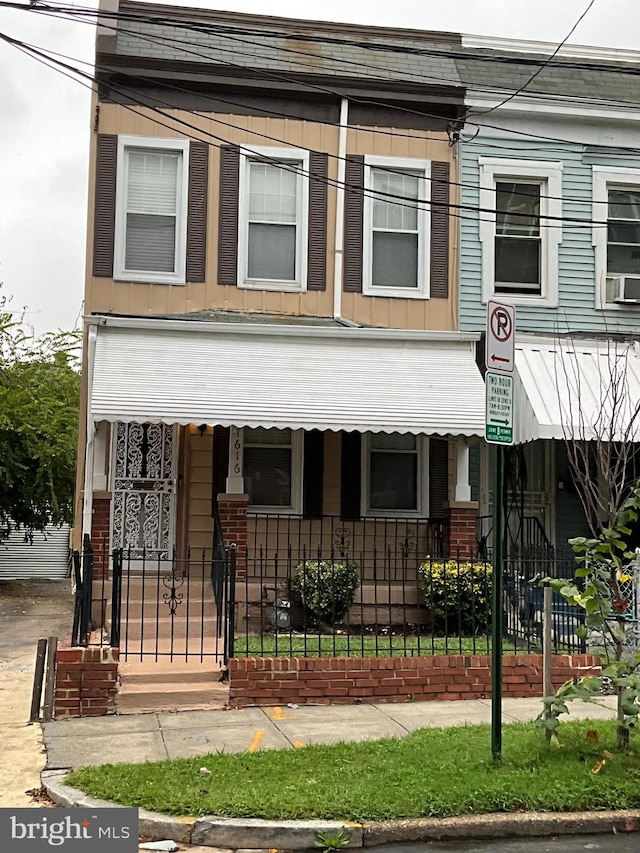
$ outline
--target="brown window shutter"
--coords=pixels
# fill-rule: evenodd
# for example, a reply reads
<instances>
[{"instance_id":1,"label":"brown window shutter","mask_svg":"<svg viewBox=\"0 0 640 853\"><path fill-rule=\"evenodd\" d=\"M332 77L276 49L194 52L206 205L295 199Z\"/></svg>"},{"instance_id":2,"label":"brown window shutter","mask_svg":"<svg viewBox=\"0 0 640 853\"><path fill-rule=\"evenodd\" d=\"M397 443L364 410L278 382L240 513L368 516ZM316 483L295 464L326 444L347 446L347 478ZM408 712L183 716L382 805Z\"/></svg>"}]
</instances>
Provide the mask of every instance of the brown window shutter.
<instances>
[{"instance_id":1,"label":"brown window shutter","mask_svg":"<svg viewBox=\"0 0 640 853\"><path fill-rule=\"evenodd\" d=\"M218 256L218 282L222 285L237 285L238 243L238 203L240 150L238 146L226 145L220 148L219 227Z\"/></svg>"},{"instance_id":2,"label":"brown window shutter","mask_svg":"<svg viewBox=\"0 0 640 853\"><path fill-rule=\"evenodd\" d=\"M303 514L305 518L321 518L323 514L323 483L324 461L324 433L319 430L312 430L304 433L304 469L303 492Z\"/></svg>"},{"instance_id":3,"label":"brown window shutter","mask_svg":"<svg viewBox=\"0 0 640 853\"><path fill-rule=\"evenodd\" d=\"M115 225L117 151L117 136L109 134L99 134L97 138L94 225L93 270L94 276L113 277Z\"/></svg>"},{"instance_id":4,"label":"brown window shutter","mask_svg":"<svg viewBox=\"0 0 640 853\"><path fill-rule=\"evenodd\" d=\"M430 296L436 298L448 298L449 292L448 270L449 266L449 163L445 162L434 161L431 165L431 219Z\"/></svg>"},{"instance_id":5,"label":"brown window shutter","mask_svg":"<svg viewBox=\"0 0 640 853\"><path fill-rule=\"evenodd\" d=\"M188 197L187 232L186 280L192 282L204 282L206 274L206 236L207 214L208 176L208 145L203 142L191 141L189 149L189 174Z\"/></svg>"},{"instance_id":6,"label":"brown window shutter","mask_svg":"<svg viewBox=\"0 0 640 853\"><path fill-rule=\"evenodd\" d=\"M344 264L343 273L343 288L345 292L362 292L363 264L363 223L364 201L364 156L349 155L346 159L345 190Z\"/></svg>"},{"instance_id":7,"label":"brown window shutter","mask_svg":"<svg viewBox=\"0 0 640 853\"><path fill-rule=\"evenodd\" d=\"M328 157L326 153L310 151L309 168L310 177L309 188L308 247L307 289L314 291L324 291L326 287L327 243L327 197Z\"/></svg>"},{"instance_id":8,"label":"brown window shutter","mask_svg":"<svg viewBox=\"0 0 640 853\"><path fill-rule=\"evenodd\" d=\"M348 432L342 431L341 469L341 518L346 519L355 519L360 518L361 488L361 434L357 432Z\"/></svg>"},{"instance_id":9,"label":"brown window shutter","mask_svg":"<svg viewBox=\"0 0 640 853\"><path fill-rule=\"evenodd\" d=\"M429 441L429 517L436 519L446 518L446 508L448 504L448 442L444 439L432 437Z\"/></svg>"}]
</instances>

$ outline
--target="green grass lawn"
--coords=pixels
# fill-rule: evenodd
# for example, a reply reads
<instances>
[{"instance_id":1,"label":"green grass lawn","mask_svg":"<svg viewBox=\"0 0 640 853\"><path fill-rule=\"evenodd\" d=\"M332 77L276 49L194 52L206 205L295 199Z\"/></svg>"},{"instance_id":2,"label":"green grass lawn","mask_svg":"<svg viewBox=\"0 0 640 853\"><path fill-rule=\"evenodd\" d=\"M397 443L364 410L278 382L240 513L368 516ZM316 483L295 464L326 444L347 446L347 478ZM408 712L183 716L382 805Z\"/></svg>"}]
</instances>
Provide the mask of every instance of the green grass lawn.
<instances>
[{"instance_id":1,"label":"green grass lawn","mask_svg":"<svg viewBox=\"0 0 640 853\"><path fill-rule=\"evenodd\" d=\"M606 757L605 749L613 753L615 741L615 723L592 721L564 723L560 730L560 746L547 746L542 733L531 724L510 724L504 727L503 765L495 769L490 756L490 727L485 725L440 729L424 729L402 739L235 754L219 754L155 763L87 768L71 773L67 782L93 796L172 815L250 817L273 819L306 819L377 820L531 810L554 811L621 809L640 806L640 754L634 736L629 754ZM598 772L593 772L603 758L607 760ZM201 766L210 769L210 775L200 773ZM597 731L597 741L586 733Z\"/></svg>"},{"instance_id":2,"label":"green grass lawn","mask_svg":"<svg viewBox=\"0 0 640 853\"><path fill-rule=\"evenodd\" d=\"M486 636L472 638L388 635L358 635L338 634L334 635L304 634L256 634L235 638L233 657L398 657L420 655L463 654L485 655L490 653L490 642ZM526 652L526 648L518 649L513 641L505 640L503 644L504 654Z\"/></svg>"}]
</instances>

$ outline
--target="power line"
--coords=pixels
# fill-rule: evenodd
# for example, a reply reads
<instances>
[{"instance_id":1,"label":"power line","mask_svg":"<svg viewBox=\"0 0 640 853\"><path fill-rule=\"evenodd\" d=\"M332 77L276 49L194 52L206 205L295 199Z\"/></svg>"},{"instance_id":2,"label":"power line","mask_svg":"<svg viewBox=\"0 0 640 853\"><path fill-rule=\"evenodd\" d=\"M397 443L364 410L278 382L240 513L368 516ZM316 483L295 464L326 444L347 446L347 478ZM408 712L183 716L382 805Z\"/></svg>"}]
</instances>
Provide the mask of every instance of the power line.
<instances>
[{"instance_id":1,"label":"power line","mask_svg":"<svg viewBox=\"0 0 640 853\"><path fill-rule=\"evenodd\" d=\"M501 102L486 110L484 110L479 113L471 113L477 115L486 115L498 109L515 98L520 94L541 74L544 69L548 67L574 32L593 6L596 0L590 0L587 6L566 35L546 61L542 63L538 69L532 74L530 78L511 94Z\"/></svg>"},{"instance_id":2,"label":"power line","mask_svg":"<svg viewBox=\"0 0 640 853\"><path fill-rule=\"evenodd\" d=\"M640 75L640 69L624 66L616 67L593 60L585 61L563 58L556 62L552 61L568 39L589 9L586 9L582 16L552 55L546 58L529 55L517 55L494 54L490 56L455 50L451 48L417 47L392 41L378 42L372 40L360 41L353 39L308 32L302 37L305 41L355 47L374 52L379 51L422 56L431 56L483 62L493 62L531 66L558 67ZM299 32L269 29L265 27L251 27L245 22L235 26L203 21L185 21L165 15L152 15L142 12L120 10L116 12L84 6L47 3L34 0L28 5L7 0L0 0L0 7L9 7L38 13L42 11L58 11L73 15L89 14L95 17L119 19L145 23L169 25L181 29L215 33L219 35L231 34L260 36L299 41L301 37ZM399 27L398 31L409 40L419 40L423 30ZM313 21L295 20L296 24L318 24ZM437 41L438 32L428 32L433 41ZM365 29L366 25L353 24L354 28ZM227 13L247 17L242 13ZM288 47L287 52L299 52ZM449 34L459 37L459 33Z\"/></svg>"},{"instance_id":3,"label":"power line","mask_svg":"<svg viewBox=\"0 0 640 853\"><path fill-rule=\"evenodd\" d=\"M412 199L395 194L353 185L330 178L321 179L302 168L269 157L244 145L238 145L243 151L254 157L307 178L312 177L315 182L320 180L330 186L361 191L365 197L377 198L402 207L410 206L419 209L429 209L434 204L428 199ZM225 138L204 130L174 116L167 116L157 108L136 100L126 88L110 83L111 88L132 99L137 105L192 131L184 134L188 138L205 142L213 147L220 148L224 146L236 144ZM91 82L84 87L93 89L92 83L101 84L99 79L80 70L47 56L39 49L0 32L0 38L48 67L60 68L64 69L64 76L69 77L71 73ZM547 228L561 227L567 222L579 228L607 227L607 223L576 217L557 216L542 214L530 216ZM479 206L449 202L443 203L437 202L434 206L447 208L451 216L467 219L466 213L478 214L486 213L493 217L496 213L495 208L483 208ZM144 116L150 121L171 130L176 130L173 126L150 116ZM127 104L119 105L139 115L141 115ZM202 135L216 141L202 139ZM245 128L235 128L244 132Z\"/></svg>"},{"instance_id":4,"label":"power line","mask_svg":"<svg viewBox=\"0 0 640 853\"><path fill-rule=\"evenodd\" d=\"M259 137L286 146L291 145L288 140L248 128L241 128L235 124L216 117L209 113L198 110L186 110L182 111L234 130L241 130L250 135ZM544 195L545 199L556 200L583 205L591 207L593 203L592 199L577 198L569 196L560 196ZM190 90L160 80L160 86L164 89L189 94ZM76 58L47 49L47 54L91 66L92 64ZM477 184L470 184L450 180L446 182L451 186L474 190L479 188ZM151 95L145 95L162 109L171 109L171 105ZM112 85L109 81L105 82L101 81L97 73L94 80L107 88ZM329 158L337 161L345 159L336 154L326 152ZM531 193L514 191L513 195L521 197L531 197ZM129 78L134 81L142 80L135 75L125 73L121 75ZM409 175L400 169L388 169L396 174ZM619 202L620 206L634 207L633 203ZM432 181L430 176L418 176L420 180ZM482 188L497 194L497 188ZM363 130L356 125L347 125L352 129ZM30 48L35 46L23 43L25 47ZM378 165L377 169L384 171L384 167ZM417 140L422 138L414 136L408 137ZM214 95L212 99L218 100L218 96ZM483 143L483 148L490 147ZM287 116L291 118L297 118L297 116Z\"/></svg>"},{"instance_id":5,"label":"power line","mask_svg":"<svg viewBox=\"0 0 640 853\"><path fill-rule=\"evenodd\" d=\"M562 139L520 130L492 125L483 122L482 125L474 123L469 123L479 130L483 127L522 137L529 139L534 139L546 142L551 142L565 144L570 143L570 140ZM397 111L417 115L423 117L432 117L442 120L443 116L430 114L423 111L413 110L407 107L383 103L383 106L393 109ZM154 44L160 44L168 40L176 42L180 45L184 45L185 41L172 39L167 37L157 38L140 34L135 32L132 33L142 40L148 41ZM336 97L346 97L344 93L325 87L316 87L307 83L307 88L316 89L333 95ZM380 104L380 102L356 97L350 94L349 99L354 103ZM617 154L628 153L634 154L638 151L634 149L621 147L617 149L608 149ZM178 47L182 51L196 56L201 59L206 58L203 54L185 47ZM367 132L376 132L389 135L394 134L398 132L383 131L378 129L368 129ZM270 74L271 78L280 81L290 82L289 79ZM109 27L105 23L104 26L116 33L118 32L118 27ZM246 66L239 65L234 66L244 71ZM82 23L87 23L93 25L93 21L82 20ZM282 115L286 117L299 118L296 116ZM349 126L355 129L362 129L355 126ZM149 18L148 20L154 21L157 19ZM51 17L58 17L56 14ZM464 139L460 140L464 143Z\"/></svg>"},{"instance_id":6,"label":"power line","mask_svg":"<svg viewBox=\"0 0 640 853\"><path fill-rule=\"evenodd\" d=\"M184 22L174 18L121 11L115 12L78 7L55 6L42 3L30 7L9 2L0 2L0 7L4 5L27 10L62 19L73 20L87 14L91 19L82 21L93 24L96 17L101 17L103 26L105 18L133 23L167 24L175 28L195 32L213 33L229 40L253 46L256 43L238 36L248 34L277 37L283 39L292 38L290 33L240 27L228 27L200 22ZM607 72L639 75L640 71L632 67L563 61L551 64L551 58L556 55L571 34L570 32L551 57L541 61L524 56L510 57L494 54L490 56L415 48L391 44L373 44L306 34L304 38L308 41L357 46L366 49L378 49L401 53L432 55L459 60L539 66L537 72L500 104L476 115L482 115L492 111L520 94L546 67L578 68ZM317 72L317 66L312 61L318 58L307 52L279 45L262 44L263 48L281 53L285 52L312 59L311 64L297 63ZM633 109L634 103L620 99L591 97L579 100L595 105L610 106ZM452 80L412 72L412 77L438 84L464 88L469 84L460 79ZM553 97L557 101L567 100L576 101L575 95L560 95L556 93L539 91L534 93L523 92L529 98ZM389 71L385 68L343 58L332 58L332 62L380 71ZM142 40L158 42L158 36L154 39L135 30L127 30L120 27L113 30L133 35ZM510 89L493 85L482 89L490 94L501 94ZM160 41L178 44L192 44L163 34ZM231 49L216 45L216 52L236 53ZM185 48L185 52L204 58L203 54ZM245 54L257 59L268 58L262 54ZM226 63L245 70L246 66L236 63ZM282 80L264 69L261 73Z\"/></svg>"}]
</instances>

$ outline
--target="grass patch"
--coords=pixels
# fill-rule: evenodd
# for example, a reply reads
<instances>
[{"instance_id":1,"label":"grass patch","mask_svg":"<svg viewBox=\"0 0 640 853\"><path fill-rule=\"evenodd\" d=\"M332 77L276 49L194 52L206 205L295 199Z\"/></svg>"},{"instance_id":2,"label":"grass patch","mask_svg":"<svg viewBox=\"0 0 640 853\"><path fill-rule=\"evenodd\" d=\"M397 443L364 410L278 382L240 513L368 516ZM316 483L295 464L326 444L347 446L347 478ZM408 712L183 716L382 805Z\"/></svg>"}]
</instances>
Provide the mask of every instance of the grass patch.
<instances>
[{"instance_id":1,"label":"grass patch","mask_svg":"<svg viewBox=\"0 0 640 853\"><path fill-rule=\"evenodd\" d=\"M487 655L491 652L489 638L483 636L472 638L390 635L362 635L340 634L330 635L310 634L285 634L267 633L262 635L254 634L236 638L234 642L234 657L240 658L249 657L399 657L425 655L461 654ZM516 648L516 644L507 640L503 644L504 654L527 653L526 648Z\"/></svg>"},{"instance_id":2,"label":"grass patch","mask_svg":"<svg viewBox=\"0 0 640 853\"><path fill-rule=\"evenodd\" d=\"M236 754L219 754L155 763L93 767L72 772L66 781L92 796L173 815L251 817L270 819L308 819L377 820L531 810L556 812L632 808L640 806L640 755L635 744L627 755L613 755L596 774L593 770L608 751L615 749L615 723L598 721L565 722L560 731L561 747L548 747L541 732L529 724L505 725L503 764L494 769L490 754L490 727L486 725L420 730L405 738ZM599 739L587 738L587 732L596 730ZM199 773L201 766L210 769L210 775Z\"/></svg>"}]
</instances>

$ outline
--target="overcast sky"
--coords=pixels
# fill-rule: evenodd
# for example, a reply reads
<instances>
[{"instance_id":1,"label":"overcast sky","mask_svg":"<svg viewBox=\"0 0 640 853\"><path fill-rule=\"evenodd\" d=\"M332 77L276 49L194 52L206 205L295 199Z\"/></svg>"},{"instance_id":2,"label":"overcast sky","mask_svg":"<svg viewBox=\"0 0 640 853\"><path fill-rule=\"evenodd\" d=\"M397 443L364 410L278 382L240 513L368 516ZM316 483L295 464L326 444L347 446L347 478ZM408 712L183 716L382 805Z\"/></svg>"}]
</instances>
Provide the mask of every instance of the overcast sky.
<instances>
[{"instance_id":1,"label":"overcast sky","mask_svg":"<svg viewBox=\"0 0 640 853\"><path fill-rule=\"evenodd\" d=\"M4 282L4 292L14 297L14 306L26 306L36 332L75 326L81 313L84 270L87 167L89 135L89 91L0 41L0 281ZM392 0L223 0L179 1L176 5L358 23L397 26L560 42L586 7L588 0ZM38 12L17 11L0 8L0 33L86 61L93 59L94 28L86 24L58 20ZM571 39L571 43L640 49L640 2L636 0L597 0ZM68 1L77 5L98 5L92 0Z\"/></svg>"}]
</instances>

